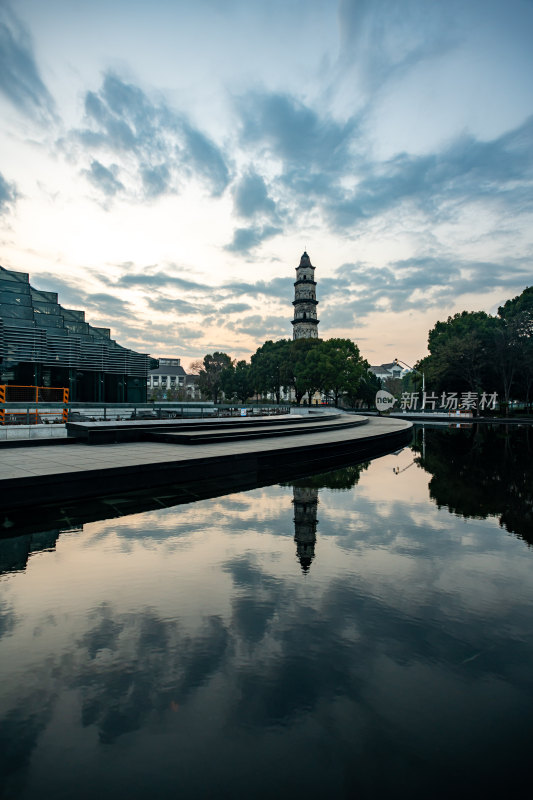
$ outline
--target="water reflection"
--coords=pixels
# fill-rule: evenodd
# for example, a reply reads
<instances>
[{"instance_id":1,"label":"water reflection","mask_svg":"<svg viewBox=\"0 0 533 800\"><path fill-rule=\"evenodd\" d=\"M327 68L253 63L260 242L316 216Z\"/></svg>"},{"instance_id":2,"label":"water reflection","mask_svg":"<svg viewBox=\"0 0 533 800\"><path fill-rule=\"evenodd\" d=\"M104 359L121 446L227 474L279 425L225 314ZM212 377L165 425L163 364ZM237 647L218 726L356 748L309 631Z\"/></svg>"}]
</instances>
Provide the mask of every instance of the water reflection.
<instances>
[{"instance_id":1,"label":"water reflection","mask_svg":"<svg viewBox=\"0 0 533 800\"><path fill-rule=\"evenodd\" d=\"M272 486L85 524L83 531L30 537L1 557L8 570L0 581L0 776L7 798L68 797L250 797L433 797L501 792L509 795L529 775L529 733L533 719L532 552L517 538L501 534L502 507L477 501L475 519L457 513L462 497L450 509L435 498L445 476L467 468L471 446L481 447L491 492L495 478L487 453L505 462L499 447L457 430L454 451L444 431L427 431L425 459L417 447L361 465ZM510 453L528 444L511 438Z\"/></svg>"},{"instance_id":2,"label":"water reflection","mask_svg":"<svg viewBox=\"0 0 533 800\"><path fill-rule=\"evenodd\" d=\"M293 486L294 524L295 532L294 538L297 545L297 556L300 562L303 572L307 572L315 556L316 532L318 522L317 517L318 495L318 489L313 487Z\"/></svg>"},{"instance_id":3,"label":"water reflection","mask_svg":"<svg viewBox=\"0 0 533 800\"><path fill-rule=\"evenodd\" d=\"M457 436L453 429L431 429L417 432L415 448L421 453L418 462L432 477L429 485L430 495L439 507L446 507L453 513L470 518L482 519L492 516L499 518L501 526L524 539L529 544L533 544L533 426L477 425ZM423 442L425 434L425 451Z\"/></svg>"},{"instance_id":4,"label":"water reflection","mask_svg":"<svg viewBox=\"0 0 533 800\"><path fill-rule=\"evenodd\" d=\"M360 464L329 472L304 478L287 484L293 488L294 526L295 533L294 537L297 547L297 556L303 572L307 573L315 556L316 535L318 522L317 515L317 509L319 501L319 488L327 488L347 491L356 485L363 470L367 469L370 462L365 462Z\"/></svg>"}]
</instances>

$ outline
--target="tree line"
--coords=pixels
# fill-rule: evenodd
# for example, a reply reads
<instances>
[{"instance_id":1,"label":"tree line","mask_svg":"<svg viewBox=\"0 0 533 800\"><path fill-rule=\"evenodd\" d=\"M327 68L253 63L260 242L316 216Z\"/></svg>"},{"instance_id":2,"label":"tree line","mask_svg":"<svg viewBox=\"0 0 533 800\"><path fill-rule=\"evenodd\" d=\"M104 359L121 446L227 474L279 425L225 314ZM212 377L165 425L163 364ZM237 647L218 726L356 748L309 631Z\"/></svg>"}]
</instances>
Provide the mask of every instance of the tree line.
<instances>
[{"instance_id":1,"label":"tree line","mask_svg":"<svg viewBox=\"0 0 533 800\"><path fill-rule=\"evenodd\" d=\"M309 339L267 341L253 354L249 363L244 360L234 361L227 353L219 352L205 355L202 361L196 362L190 367L198 374L199 387L203 397L219 402L222 394L227 402L238 401L244 403L251 398L269 396L281 403L283 391L289 391L296 402L300 403L306 395L309 399L317 392L324 394L337 405L342 401L349 406L372 404L380 384L378 380L369 370L369 364L361 355L358 346L349 339L334 338L329 340Z\"/></svg>"},{"instance_id":2,"label":"tree line","mask_svg":"<svg viewBox=\"0 0 533 800\"><path fill-rule=\"evenodd\" d=\"M505 303L494 316L481 311L475 312L464 311L448 318L446 322L439 322L429 331L428 342L429 354L415 365L417 370L424 373L426 385L433 391L496 391L507 406L511 400L523 401L530 408L533 398L533 286L527 288L519 295Z\"/></svg>"}]
</instances>

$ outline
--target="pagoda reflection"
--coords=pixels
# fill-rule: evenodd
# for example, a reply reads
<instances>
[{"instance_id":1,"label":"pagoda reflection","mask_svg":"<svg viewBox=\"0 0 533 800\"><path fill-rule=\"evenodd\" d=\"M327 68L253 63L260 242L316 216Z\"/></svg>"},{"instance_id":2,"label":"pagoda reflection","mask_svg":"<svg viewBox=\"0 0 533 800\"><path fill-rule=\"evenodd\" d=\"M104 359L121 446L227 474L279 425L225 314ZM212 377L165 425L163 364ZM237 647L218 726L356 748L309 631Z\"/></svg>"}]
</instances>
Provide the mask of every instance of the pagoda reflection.
<instances>
[{"instance_id":1,"label":"pagoda reflection","mask_svg":"<svg viewBox=\"0 0 533 800\"><path fill-rule=\"evenodd\" d=\"M368 468L370 461L341 468L328 472L302 478L283 485L292 487L293 491L294 521L294 540L296 544L296 554L304 574L308 573L315 556L315 550L318 523L317 514L320 489L327 489L335 491L347 491L351 489L358 483L361 473Z\"/></svg>"},{"instance_id":2,"label":"pagoda reflection","mask_svg":"<svg viewBox=\"0 0 533 800\"><path fill-rule=\"evenodd\" d=\"M293 495L294 517L296 552L303 572L307 573L315 556L316 533L318 521L317 516L318 496L319 488L313 487L293 486Z\"/></svg>"}]
</instances>

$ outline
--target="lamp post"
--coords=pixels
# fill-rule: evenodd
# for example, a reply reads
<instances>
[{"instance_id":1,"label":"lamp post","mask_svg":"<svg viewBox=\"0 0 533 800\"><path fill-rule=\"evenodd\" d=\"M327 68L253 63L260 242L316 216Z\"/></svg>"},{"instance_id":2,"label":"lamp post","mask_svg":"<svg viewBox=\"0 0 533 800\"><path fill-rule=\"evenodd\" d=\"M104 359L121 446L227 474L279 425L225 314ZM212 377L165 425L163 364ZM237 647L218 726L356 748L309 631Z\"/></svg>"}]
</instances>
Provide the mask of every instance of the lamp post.
<instances>
[{"instance_id":1,"label":"lamp post","mask_svg":"<svg viewBox=\"0 0 533 800\"><path fill-rule=\"evenodd\" d=\"M399 366L402 364L409 369L414 372L422 376L422 392L425 392L425 377L424 372L421 372L412 367L405 362L402 361L397 358L395 358L393 362L395 364Z\"/></svg>"},{"instance_id":2,"label":"lamp post","mask_svg":"<svg viewBox=\"0 0 533 800\"><path fill-rule=\"evenodd\" d=\"M403 364L404 366L422 376L422 386L423 398L424 400L425 386L425 377L424 372L421 372L410 366L404 362L396 358L395 358L393 363L397 365ZM423 425L422 432L422 457L425 461L426 444L425 439L425 428Z\"/></svg>"}]
</instances>

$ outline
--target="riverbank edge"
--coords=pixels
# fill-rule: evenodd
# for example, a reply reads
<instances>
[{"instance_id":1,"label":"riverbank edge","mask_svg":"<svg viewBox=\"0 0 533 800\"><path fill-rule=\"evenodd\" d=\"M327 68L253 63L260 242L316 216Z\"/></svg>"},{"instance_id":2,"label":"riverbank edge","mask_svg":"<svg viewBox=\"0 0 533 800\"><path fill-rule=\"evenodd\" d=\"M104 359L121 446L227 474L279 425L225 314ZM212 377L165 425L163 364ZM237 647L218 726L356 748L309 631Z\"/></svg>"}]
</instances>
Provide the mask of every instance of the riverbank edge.
<instances>
[{"instance_id":1,"label":"riverbank edge","mask_svg":"<svg viewBox=\"0 0 533 800\"><path fill-rule=\"evenodd\" d=\"M293 466L305 465L309 472L319 472L322 467L333 468L336 460L343 460L353 456L354 462L381 455L409 444L412 437L412 424L406 420L403 425L396 429L354 437L348 436L319 442L311 441L290 446L276 447L276 440L270 440L262 447L257 446L240 452L232 452L232 448L220 445L220 454L201 454L199 445L198 452L185 459L173 458L152 463L144 461L126 466L68 471L67 467L64 472L3 479L0 483L0 509L2 513L15 509L41 506L141 489L149 489L171 484L190 486L195 483L234 475L237 483L245 476L247 481L258 483L268 482L271 475L274 483L281 466L284 473ZM168 444L170 456L173 446Z\"/></svg>"}]
</instances>

